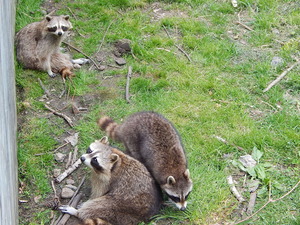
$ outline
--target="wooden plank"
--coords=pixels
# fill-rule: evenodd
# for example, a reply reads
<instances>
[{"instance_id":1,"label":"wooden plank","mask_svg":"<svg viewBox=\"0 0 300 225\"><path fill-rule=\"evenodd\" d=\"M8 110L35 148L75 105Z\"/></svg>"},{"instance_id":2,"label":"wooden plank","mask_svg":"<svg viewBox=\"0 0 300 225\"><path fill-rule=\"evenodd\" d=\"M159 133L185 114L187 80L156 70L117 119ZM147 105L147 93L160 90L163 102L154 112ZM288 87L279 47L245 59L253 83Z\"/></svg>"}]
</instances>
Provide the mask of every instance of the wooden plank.
<instances>
[{"instance_id":1,"label":"wooden plank","mask_svg":"<svg viewBox=\"0 0 300 225\"><path fill-rule=\"evenodd\" d=\"M18 224L18 186L17 173L18 175L17 158L16 131L17 130L16 109L15 79L14 60L14 56L15 10L16 2L14 1L0 0L0 25L1 29L0 48L0 129L0 180L1 178L0 187L0 224L10 225L14 225Z\"/></svg>"}]
</instances>

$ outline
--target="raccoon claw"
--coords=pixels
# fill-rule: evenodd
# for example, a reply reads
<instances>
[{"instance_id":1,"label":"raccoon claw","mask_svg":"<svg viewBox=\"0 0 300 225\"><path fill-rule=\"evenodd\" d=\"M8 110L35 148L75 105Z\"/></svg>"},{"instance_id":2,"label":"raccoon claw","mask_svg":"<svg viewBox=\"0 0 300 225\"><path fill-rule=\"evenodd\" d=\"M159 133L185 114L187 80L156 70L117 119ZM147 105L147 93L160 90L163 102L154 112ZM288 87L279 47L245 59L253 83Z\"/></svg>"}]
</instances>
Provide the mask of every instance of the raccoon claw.
<instances>
[{"instance_id":1,"label":"raccoon claw","mask_svg":"<svg viewBox=\"0 0 300 225\"><path fill-rule=\"evenodd\" d=\"M66 213L72 215L77 215L77 209L74 208L70 206L66 205L63 205L59 207L59 209L62 213Z\"/></svg>"}]
</instances>

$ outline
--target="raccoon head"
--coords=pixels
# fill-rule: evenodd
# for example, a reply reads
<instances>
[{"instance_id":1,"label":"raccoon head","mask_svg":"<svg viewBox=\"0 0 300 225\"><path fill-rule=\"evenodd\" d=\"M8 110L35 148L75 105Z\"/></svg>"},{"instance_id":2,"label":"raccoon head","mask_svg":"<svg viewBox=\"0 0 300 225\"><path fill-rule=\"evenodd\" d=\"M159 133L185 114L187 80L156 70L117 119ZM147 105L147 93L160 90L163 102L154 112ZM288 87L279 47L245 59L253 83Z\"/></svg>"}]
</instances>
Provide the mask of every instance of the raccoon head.
<instances>
[{"instance_id":1,"label":"raccoon head","mask_svg":"<svg viewBox=\"0 0 300 225\"><path fill-rule=\"evenodd\" d=\"M69 17L68 15L64 16L51 16L47 15L45 18L47 22L47 31L57 36L62 36L66 33L65 32L72 28L72 25L70 21L69 22Z\"/></svg>"},{"instance_id":2,"label":"raccoon head","mask_svg":"<svg viewBox=\"0 0 300 225\"><path fill-rule=\"evenodd\" d=\"M180 178L176 180L173 176L168 176L166 182L166 184L162 185L162 188L165 192L170 200L175 203L176 207L181 210L185 210L187 206L187 199L192 189L192 182L190 178L190 174L188 169L187 168Z\"/></svg>"},{"instance_id":3,"label":"raccoon head","mask_svg":"<svg viewBox=\"0 0 300 225\"><path fill-rule=\"evenodd\" d=\"M87 150L87 153L82 155L81 157L81 161L86 165L92 169L97 173L110 174L111 170L114 165L119 159L119 155L112 153L111 148L112 147L108 146L108 141L107 137L103 137L101 140L97 140L91 144Z\"/></svg>"}]
</instances>

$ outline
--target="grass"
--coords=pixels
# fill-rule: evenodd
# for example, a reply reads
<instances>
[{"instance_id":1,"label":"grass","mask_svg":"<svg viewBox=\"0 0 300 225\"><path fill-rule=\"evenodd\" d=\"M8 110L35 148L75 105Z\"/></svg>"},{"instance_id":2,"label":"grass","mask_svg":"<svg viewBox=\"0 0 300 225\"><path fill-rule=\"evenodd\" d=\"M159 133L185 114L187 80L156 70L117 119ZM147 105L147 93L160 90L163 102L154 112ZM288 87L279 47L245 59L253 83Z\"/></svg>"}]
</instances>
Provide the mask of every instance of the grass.
<instances>
[{"instance_id":1,"label":"grass","mask_svg":"<svg viewBox=\"0 0 300 225\"><path fill-rule=\"evenodd\" d=\"M183 213L169 208L165 209L154 221L159 221L163 224L170 219L173 225L184 221L188 224L211 224L220 222L237 220L233 211L239 208L226 183L226 176L235 172L230 161L251 152L255 146L264 153L262 161L272 164L271 168L266 170L267 184L261 181L260 194L254 210L258 209L268 200L267 181L274 185L272 193L274 198L282 195L299 181L300 155L299 104L300 86L298 77L299 67L290 72L281 82L266 93L262 93L263 89L288 66L293 63L293 57L299 57L299 37L300 11L298 1L270 0L246 0L239 2L238 8L233 8L229 2L223 1L188 0L166 1L131 1L127 0L92 1L82 0L80 1L63 1L59 3L69 7L76 16L71 20L75 31L71 41L86 54L93 55L96 51L104 36L103 49L109 48L116 40L125 38L130 39L135 58L126 55L127 64L133 67L134 76L130 82L131 103L127 104L123 98L125 79L121 78L116 84L116 90L111 90L104 86L101 77L123 75L127 74L127 69L90 72L84 69L77 72L70 89L70 94L79 97L91 94L107 96L91 108L76 125L75 130L80 132L79 148L82 154L91 141L105 134L99 132L95 122L100 113L109 115L118 121L132 113L144 110L153 110L161 113L172 121L181 135L187 154L194 185L187 212ZM38 76L48 85L53 85L54 81L41 72L24 70L16 63L18 94L18 111L20 116L25 111L30 112L21 125L18 139L19 179L29 184L25 191L26 196L34 196L41 195L45 198L52 191L49 182L51 172L54 167L52 154L46 154L38 158L34 154L48 152L59 144L55 138L65 133L60 127L64 122L57 118L56 124L50 123L44 115L45 109L39 100L43 93L37 81ZM299 187L292 194L278 202L271 204L253 218L251 223L260 224L299 224ZM39 1L18 1L16 30L31 22L38 21L41 16ZM47 214L37 210L32 216L32 224L48 224ZM212 135L218 135L235 144L244 148L245 153L219 142ZM274 56L282 57L285 63L274 69L271 65L271 61ZM254 31L248 31L235 23L238 19L238 14L243 23L251 27ZM177 49L175 45L181 46L194 61L189 62L182 52ZM71 14L67 7L61 7L57 14ZM78 52L73 57L82 57ZM223 158L228 153L231 158ZM82 38L79 33L87 38Z\"/></svg>"}]
</instances>

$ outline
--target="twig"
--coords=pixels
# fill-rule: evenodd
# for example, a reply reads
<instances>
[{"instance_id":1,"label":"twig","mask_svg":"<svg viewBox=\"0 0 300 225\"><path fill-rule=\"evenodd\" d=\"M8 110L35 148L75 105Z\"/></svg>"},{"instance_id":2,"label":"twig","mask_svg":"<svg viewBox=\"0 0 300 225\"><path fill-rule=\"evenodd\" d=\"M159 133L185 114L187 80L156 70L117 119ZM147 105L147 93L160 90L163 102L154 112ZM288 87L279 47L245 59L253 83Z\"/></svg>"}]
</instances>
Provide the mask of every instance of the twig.
<instances>
[{"instance_id":1,"label":"twig","mask_svg":"<svg viewBox=\"0 0 300 225\"><path fill-rule=\"evenodd\" d=\"M191 58L189 56L181 47L176 44L175 45L178 49L179 50L185 55L190 62L192 62Z\"/></svg>"},{"instance_id":2,"label":"twig","mask_svg":"<svg viewBox=\"0 0 300 225\"><path fill-rule=\"evenodd\" d=\"M163 48L157 48L155 49L162 50L172 53L176 55L178 55L178 54L167 49Z\"/></svg>"},{"instance_id":3,"label":"twig","mask_svg":"<svg viewBox=\"0 0 300 225\"><path fill-rule=\"evenodd\" d=\"M238 224L242 223L250 219L257 214L266 207L269 203L279 201L287 196L291 193L299 186L300 182L300 179L297 184L289 191L282 196L276 199L272 199L271 196L271 188L269 188L269 198L267 202L259 209L254 213L246 218L235 223L235 225Z\"/></svg>"},{"instance_id":4,"label":"twig","mask_svg":"<svg viewBox=\"0 0 300 225\"><path fill-rule=\"evenodd\" d=\"M66 5L67 8L70 12L75 20L78 20L76 16L71 9L67 6Z\"/></svg>"},{"instance_id":5,"label":"twig","mask_svg":"<svg viewBox=\"0 0 300 225\"><path fill-rule=\"evenodd\" d=\"M255 31L253 29L239 21L235 22L239 25L240 25L246 29L250 31Z\"/></svg>"},{"instance_id":6,"label":"twig","mask_svg":"<svg viewBox=\"0 0 300 225\"><path fill-rule=\"evenodd\" d=\"M99 53L103 44L107 33L109 29L114 21L114 19L108 26L104 34L101 42L96 53L97 55Z\"/></svg>"},{"instance_id":7,"label":"twig","mask_svg":"<svg viewBox=\"0 0 300 225\"><path fill-rule=\"evenodd\" d=\"M59 183L63 180L78 168L81 164L82 163L80 159L79 159L66 170L55 179L56 182Z\"/></svg>"},{"instance_id":8,"label":"twig","mask_svg":"<svg viewBox=\"0 0 300 225\"><path fill-rule=\"evenodd\" d=\"M55 149L54 148L53 153L57 152L58 150L65 146L69 144L69 142L67 142L59 146Z\"/></svg>"},{"instance_id":9,"label":"twig","mask_svg":"<svg viewBox=\"0 0 300 225\"><path fill-rule=\"evenodd\" d=\"M56 225L62 225L66 224L66 223L71 216L68 214L62 214L57 220L55 224ZM73 207L76 207L81 199L83 194L81 193L79 193L75 198L70 200L69 204L67 204ZM72 200L72 203L71 201Z\"/></svg>"},{"instance_id":10,"label":"twig","mask_svg":"<svg viewBox=\"0 0 300 225\"><path fill-rule=\"evenodd\" d=\"M52 188L54 192L55 198L58 198L57 193L55 187L54 182L52 179L51 184Z\"/></svg>"},{"instance_id":11,"label":"twig","mask_svg":"<svg viewBox=\"0 0 300 225\"><path fill-rule=\"evenodd\" d=\"M68 159L68 160L65 167L66 169L70 166L72 157L72 152L69 152Z\"/></svg>"},{"instance_id":12,"label":"twig","mask_svg":"<svg viewBox=\"0 0 300 225\"><path fill-rule=\"evenodd\" d=\"M247 208L247 213L250 214L252 213L255 205L257 194L255 190L254 192L252 192L250 193L250 197L249 202Z\"/></svg>"},{"instance_id":13,"label":"twig","mask_svg":"<svg viewBox=\"0 0 300 225\"><path fill-rule=\"evenodd\" d=\"M40 79L39 77L38 80L40 84L40 85L44 91L47 96L50 97L50 93L46 87L45 87L43 83Z\"/></svg>"},{"instance_id":14,"label":"twig","mask_svg":"<svg viewBox=\"0 0 300 225\"><path fill-rule=\"evenodd\" d=\"M230 143L226 140L219 136L213 135L213 137L214 137L223 143L234 147L238 149L238 150L245 151L245 149L232 143Z\"/></svg>"},{"instance_id":15,"label":"twig","mask_svg":"<svg viewBox=\"0 0 300 225\"><path fill-rule=\"evenodd\" d=\"M191 58L189 56L181 47L176 44L174 44L177 48L177 49L183 53L187 58L190 62L192 62ZM163 24L163 27L169 38L171 39L171 37L165 26Z\"/></svg>"},{"instance_id":16,"label":"twig","mask_svg":"<svg viewBox=\"0 0 300 225\"><path fill-rule=\"evenodd\" d=\"M125 98L128 104L129 102L130 104L130 97L129 90L130 80L132 72L132 67L130 66L128 67L127 82L126 80Z\"/></svg>"},{"instance_id":17,"label":"twig","mask_svg":"<svg viewBox=\"0 0 300 225\"><path fill-rule=\"evenodd\" d=\"M243 202L245 201L242 195L239 193L234 184L232 176L228 176L227 179L227 181L230 187L230 189L232 193L237 199L239 202Z\"/></svg>"},{"instance_id":18,"label":"twig","mask_svg":"<svg viewBox=\"0 0 300 225\"><path fill-rule=\"evenodd\" d=\"M52 16L52 14L54 14L57 9L52 10L49 14L48 12L47 16Z\"/></svg>"},{"instance_id":19,"label":"twig","mask_svg":"<svg viewBox=\"0 0 300 225\"><path fill-rule=\"evenodd\" d=\"M78 152L78 148L79 147L75 146L73 154L72 163L73 165L76 161Z\"/></svg>"},{"instance_id":20,"label":"twig","mask_svg":"<svg viewBox=\"0 0 300 225\"><path fill-rule=\"evenodd\" d=\"M45 103L45 107L55 115L59 116L66 120L67 123L72 127L74 126L72 121L69 117L64 114L58 112L53 109L47 105Z\"/></svg>"},{"instance_id":21,"label":"twig","mask_svg":"<svg viewBox=\"0 0 300 225\"><path fill-rule=\"evenodd\" d=\"M281 75L279 76L273 81L268 85L268 87L263 90L263 93L267 92L269 90L275 85L282 79L285 77L283 76L287 76L285 75L300 63L300 60L297 61L291 66L281 73Z\"/></svg>"},{"instance_id":22,"label":"twig","mask_svg":"<svg viewBox=\"0 0 300 225\"><path fill-rule=\"evenodd\" d=\"M63 42L63 43L72 48L78 52L82 54L86 57L91 60L98 70L102 70L100 68L94 60L90 57L77 48L70 44L66 42Z\"/></svg>"}]
</instances>

